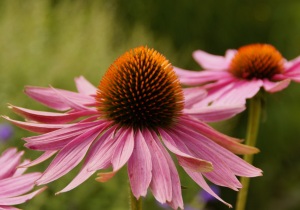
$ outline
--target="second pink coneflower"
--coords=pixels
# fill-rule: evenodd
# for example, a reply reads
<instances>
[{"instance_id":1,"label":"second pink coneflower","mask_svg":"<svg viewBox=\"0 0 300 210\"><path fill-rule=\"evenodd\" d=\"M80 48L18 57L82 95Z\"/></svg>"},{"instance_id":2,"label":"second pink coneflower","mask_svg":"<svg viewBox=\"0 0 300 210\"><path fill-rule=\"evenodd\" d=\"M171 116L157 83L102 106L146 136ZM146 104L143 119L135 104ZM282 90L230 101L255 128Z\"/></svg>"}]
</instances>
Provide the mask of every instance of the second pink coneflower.
<instances>
[{"instance_id":1,"label":"second pink coneflower","mask_svg":"<svg viewBox=\"0 0 300 210\"><path fill-rule=\"evenodd\" d=\"M262 87L266 91L271 93L279 91L287 87L292 79L292 81L300 82L300 56L290 61L283 58L281 54L276 48L269 44L250 44L239 48L238 50L227 50L225 56L219 56L210 54L201 50L197 50L193 54L194 59L205 69L202 71L192 71L181 69L176 67L174 68L182 84L193 86L201 86L207 90L208 94L205 100L199 100L192 105L197 106L206 105L245 104L246 100L255 96Z\"/></svg>"}]
</instances>

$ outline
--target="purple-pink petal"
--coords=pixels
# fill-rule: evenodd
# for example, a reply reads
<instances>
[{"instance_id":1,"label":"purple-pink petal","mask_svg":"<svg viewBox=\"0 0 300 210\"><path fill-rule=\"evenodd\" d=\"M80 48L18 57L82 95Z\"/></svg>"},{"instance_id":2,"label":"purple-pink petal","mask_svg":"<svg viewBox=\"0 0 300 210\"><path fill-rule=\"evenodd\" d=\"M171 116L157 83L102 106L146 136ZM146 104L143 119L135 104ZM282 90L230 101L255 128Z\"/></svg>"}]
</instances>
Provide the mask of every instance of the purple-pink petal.
<instances>
[{"instance_id":1,"label":"purple-pink petal","mask_svg":"<svg viewBox=\"0 0 300 210\"><path fill-rule=\"evenodd\" d=\"M152 135L151 132L146 129L143 133L148 146L149 150L151 154L152 168L152 180L150 184L150 187L155 198L161 203L166 203L167 201L171 202L172 200L172 191L173 193L172 186L172 181L170 168L168 164L168 161L163 150L165 150L161 144L160 141L155 139L156 135Z\"/></svg>"},{"instance_id":2,"label":"purple-pink petal","mask_svg":"<svg viewBox=\"0 0 300 210\"><path fill-rule=\"evenodd\" d=\"M102 169L111 163L111 159L115 150L117 144L117 140L119 135L124 132L122 128L115 134L115 132L117 128L118 127L114 126L110 128L104 133L101 136L92 146L87 156L87 169L90 171L94 171Z\"/></svg>"},{"instance_id":3,"label":"purple-pink petal","mask_svg":"<svg viewBox=\"0 0 300 210\"><path fill-rule=\"evenodd\" d=\"M196 50L198 51L194 51L192 55L195 61L199 63L199 65L203 67L204 69L213 70L224 70L228 68L230 63L224 56L213 55L201 50Z\"/></svg>"},{"instance_id":4,"label":"purple-pink petal","mask_svg":"<svg viewBox=\"0 0 300 210\"><path fill-rule=\"evenodd\" d=\"M0 180L11 176L15 173L16 169L16 168L19 164L21 159L21 157L23 154L23 152L19 152L18 154L15 148L11 149L9 149L4 152L4 153L0 158L0 164L1 168L0 173Z\"/></svg>"},{"instance_id":5,"label":"purple-pink petal","mask_svg":"<svg viewBox=\"0 0 300 210\"><path fill-rule=\"evenodd\" d=\"M226 202L219 197L209 186L206 182L201 173L197 173L193 171L188 168L184 168L184 169L187 173L199 186L210 194L214 196L217 199L225 204L229 207L232 208L232 205Z\"/></svg>"},{"instance_id":6,"label":"purple-pink petal","mask_svg":"<svg viewBox=\"0 0 300 210\"><path fill-rule=\"evenodd\" d=\"M239 182L225 161L222 160L221 156L214 152L215 148L220 146L216 144L214 148L209 147L202 141L206 138L200 135L194 136L190 136L193 134L191 130L188 132L183 132L186 131L182 128L176 128L172 133L172 137L177 145L185 145L191 152L195 157L207 160L211 162L213 166L213 170L206 172L202 173L211 181L219 185L228 187L236 190L241 187ZM184 164L183 167L187 168ZM189 168L192 170L194 168Z\"/></svg>"},{"instance_id":7,"label":"purple-pink petal","mask_svg":"<svg viewBox=\"0 0 300 210\"><path fill-rule=\"evenodd\" d=\"M131 187L133 195L134 195L138 200L140 196L146 196L148 188L152 178L152 164L151 155L149 150L145 139L141 131L137 129L135 136L135 142L133 151L131 156L128 162L128 174Z\"/></svg>"},{"instance_id":8,"label":"purple-pink petal","mask_svg":"<svg viewBox=\"0 0 300 210\"><path fill-rule=\"evenodd\" d=\"M38 133L46 133L62 128L70 126L72 124L45 124L29 122L24 122L10 119L9 117L3 116L1 116L5 119L9 121L15 125L24 129L30 131Z\"/></svg>"},{"instance_id":9,"label":"purple-pink petal","mask_svg":"<svg viewBox=\"0 0 300 210\"><path fill-rule=\"evenodd\" d=\"M39 185L48 183L57 179L64 175L73 169L84 157L87 151L92 143L95 139L99 135L103 128L103 125L93 128L79 136L72 141L63 148L57 155L53 160L41 177L36 183Z\"/></svg>"},{"instance_id":10,"label":"purple-pink petal","mask_svg":"<svg viewBox=\"0 0 300 210\"><path fill-rule=\"evenodd\" d=\"M61 111L65 111L71 109L71 105L73 105L77 104L78 106L83 105L87 105L96 103L94 97L88 96L74 92L58 89L51 88L37 87L28 86L26 87L25 88L25 93L32 98L41 103L51 108ZM63 100L67 98L67 101Z\"/></svg>"},{"instance_id":11,"label":"purple-pink petal","mask_svg":"<svg viewBox=\"0 0 300 210\"><path fill-rule=\"evenodd\" d=\"M184 165L185 167L189 167L193 170L198 171L204 171L202 172L212 171L213 169L212 163L203 159L197 158L190 155L190 152L186 146L182 144L178 145L177 143L181 143L179 142L175 142L174 139L175 135L172 135L172 132L168 132L168 133L162 129L159 129L159 132L161 135L166 147L178 157L179 163Z\"/></svg>"},{"instance_id":12,"label":"purple-pink petal","mask_svg":"<svg viewBox=\"0 0 300 210\"><path fill-rule=\"evenodd\" d=\"M12 206L8 206L0 205L0 210L20 210L20 209Z\"/></svg>"},{"instance_id":13,"label":"purple-pink petal","mask_svg":"<svg viewBox=\"0 0 300 210\"><path fill-rule=\"evenodd\" d=\"M172 186L172 197L171 201L167 201L168 204L174 209L180 208L183 209L183 203L181 189L181 185L178 173L175 165L170 155L163 146L157 136L154 132L152 132L152 136L155 136L155 138L153 138L157 143L158 149L159 147L164 156L166 160L169 167L171 180Z\"/></svg>"},{"instance_id":14,"label":"purple-pink petal","mask_svg":"<svg viewBox=\"0 0 300 210\"><path fill-rule=\"evenodd\" d=\"M131 155L133 151L134 145L134 132L132 128L127 128L118 138L120 139L116 142L117 144L114 153L111 160L114 172L118 170L127 162Z\"/></svg>"},{"instance_id":15,"label":"purple-pink petal","mask_svg":"<svg viewBox=\"0 0 300 210\"><path fill-rule=\"evenodd\" d=\"M29 167L34 166L48 159L54 155L57 151L47 151L45 152L40 156L34 160L30 162L27 163L27 162L22 163L19 167Z\"/></svg>"},{"instance_id":16,"label":"purple-pink petal","mask_svg":"<svg viewBox=\"0 0 300 210\"><path fill-rule=\"evenodd\" d=\"M245 106L244 105L240 105L236 104L238 105L222 105L218 106L216 105L204 107L193 107L189 109L184 109L183 111L184 113L194 117L205 122L215 122L228 119L245 110Z\"/></svg>"},{"instance_id":17,"label":"purple-pink petal","mask_svg":"<svg viewBox=\"0 0 300 210\"><path fill-rule=\"evenodd\" d=\"M272 93L280 91L284 89L289 85L291 80L290 79L286 79L281 81L275 82L270 81L266 79L263 82L264 89L268 92L271 92Z\"/></svg>"},{"instance_id":18,"label":"purple-pink petal","mask_svg":"<svg viewBox=\"0 0 300 210\"><path fill-rule=\"evenodd\" d=\"M96 163L97 170L107 168L110 164L111 157L112 153L108 151L110 150L113 151L113 147L112 144L114 143L113 134L116 128L115 127L111 127L103 134L97 140L91 147L90 150L87 155L82 167L80 171L77 175L65 188L55 194L58 194L69 191L73 189L78 186L86 180L92 175L94 174L96 170L91 170L90 168L91 164L93 167Z\"/></svg>"},{"instance_id":19,"label":"purple-pink petal","mask_svg":"<svg viewBox=\"0 0 300 210\"><path fill-rule=\"evenodd\" d=\"M31 199L38 194L45 190L48 187L44 187L42 188L41 188L31 193L15 197L4 198L0 198L0 205L15 205L23 203Z\"/></svg>"},{"instance_id":20,"label":"purple-pink petal","mask_svg":"<svg viewBox=\"0 0 300 210\"><path fill-rule=\"evenodd\" d=\"M263 84L264 83L260 80L253 80L249 81L239 80L235 81L233 80L232 82L233 84L231 88L226 92L219 96L213 104L216 105L236 104L244 104L246 103L246 99L251 98L255 95L257 94Z\"/></svg>"},{"instance_id":21,"label":"purple-pink petal","mask_svg":"<svg viewBox=\"0 0 300 210\"><path fill-rule=\"evenodd\" d=\"M75 111L66 113L48 112L32 110L24 108L11 105L8 107L10 108L16 113L24 117L24 118L42 123L57 124L61 124L68 123L81 117L95 114L98 112L95 110L89 110Z\"/></svg>"},{"instance_id":22,"label":"purple-pink petal","mask_svg":"<svg viewBox=\"0 0 300 210\"><path fill-rule=\"evenodd\" d=\"M190 127L196 131L200 132L200 133L223 147L236 154L252 154L260 152L257 148L246 145L240 143L240 140L227 136L226 135L221 133L204 123L196 119L194 119L189 116L190 117L185 117L181 118L181 123L185 125Z\"/></svg>"},{"instance_id":23,"label":"purple-pink petal","mask_svg":"<svg viewBox=\"0 0 300 210\"><path fill-rule=\"evenodd\" d=\"M200 100L204 99L206 97L207 93L208 92L204 89L200 87L193 87L191 88L187 88L183 89L184 96L185 100L185 104L184 105L186 109L188 109L190 108L196 103Z\"/></svg>"},{"instance_id":24,"label":"purple-pink petal","mask_svg":"<svg viewBox=\"0 0 300 210\"><path fill-rule=\"evenodd\" d=\"M230 75L228 72L224 71L196 71L184 70L180 68L176 67L174 67L174 70L179 77L179 79L182 84L189 85L198 85L220 80L230 76Z\"/></svg>"},{"instance_id":25,"label":"purple-pink petal","mask_svg":"<svg viewBox=\"0 0 300 210\"><path fill-rule=\"evenodd\" d=\"M29 191L34 188L34 182L42 175L39 173L30 173L15 177L10 177L5 179L1 179L0 182L0 190L1 188L0 194L0 198L11 197L17 196L25 193Z\"/></svg>"},{"instance_id":26,"label":"purple-pink petal","mask_svg":"<svg viewBox=\"0 0 300 210\"><path fill-rule=\"evenodd\" d=\"M75 78L75 82L78 92L84 95L91 96L96 94L97 90L98 89L82 76Z\"/></svg>"}]
</instances>

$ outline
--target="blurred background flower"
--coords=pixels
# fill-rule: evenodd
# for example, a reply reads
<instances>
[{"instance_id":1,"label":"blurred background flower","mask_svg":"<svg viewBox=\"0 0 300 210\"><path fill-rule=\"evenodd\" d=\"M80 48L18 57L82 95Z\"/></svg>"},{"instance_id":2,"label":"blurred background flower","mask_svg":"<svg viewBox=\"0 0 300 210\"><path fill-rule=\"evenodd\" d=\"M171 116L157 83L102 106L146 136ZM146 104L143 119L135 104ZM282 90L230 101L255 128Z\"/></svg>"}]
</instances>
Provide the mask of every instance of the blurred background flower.
<instances>
[{"instance_id":1,"label":"blurred background flower","mask_svg":"<svg viewBox=\"0 0 300 210\"><path fill-rule=\"evenodd\" d=\"M0 123L0 142L3 143L12 138L14 131L13 127L10 124L6 123Z\"/></svg>"},{"instance_id":2,"label":"blurred background flower","mask_svg":"<svg viewBox=\"0 0 300 210\"><path fill-rule=\"evenodd\" d=\"M179 66L186 69L199 69L199 65L191 57L192 52L199 49L218 55L223 55L226 49L236 49L243 45L260 42L273 44L288 60L300 55L300 2L296 0L277 1L265 0L241 1L237 0L219 1L204 1L154 0L150 1L94 0L43 0L0 0L0 7L0 81L1 115L12 115L6 104L10 103L25 107L45 110L45 108L25 97L22 91L25 85L44 86L50 84L58 88L76 90L73 82L69 79L82 75L96 85L110 64L121 54L128 49L142 45L147 45L156 49L166 56L174 66ZM300 208L300 160L299 156L300 144L299 138L300 134L299 125L300 113L299 109L300 99L300 84L292 83L285 91L267 96L265 122L261 124L257 145L262 151L255 157L254 165L264 170L264 176L251 181L251 187L248 200L248 209L264 210L273 209L296 210ZM79 171L80 167L63 179L51 184L46 191L20 208L33 210L42 209L46 210L59 209L107 209L122 210L128 209L127 179L126 170L122 170L108 183L97 185L92 178L75 190L56 196L52 196L70 181ZM218 129L232 136L244 138L247 112L225 122L212 124ZM184 199L188 205L193 199L200 189L181 171L182 185L187 186ZM8 141L10 145L23 149L21 137L33 135L31 133L15 128L14 141ZM222 188L222 198L230 203L235 204L236 192ZM144 208L152 210L155 200L152 196L146 196ZM220 210L229 208L218 202L210 202L207 207ZM26 151L25 156L32 159L39 155ZM45 170L46 164L32 168L37 171Z\"/></svg>"}]
</instances>

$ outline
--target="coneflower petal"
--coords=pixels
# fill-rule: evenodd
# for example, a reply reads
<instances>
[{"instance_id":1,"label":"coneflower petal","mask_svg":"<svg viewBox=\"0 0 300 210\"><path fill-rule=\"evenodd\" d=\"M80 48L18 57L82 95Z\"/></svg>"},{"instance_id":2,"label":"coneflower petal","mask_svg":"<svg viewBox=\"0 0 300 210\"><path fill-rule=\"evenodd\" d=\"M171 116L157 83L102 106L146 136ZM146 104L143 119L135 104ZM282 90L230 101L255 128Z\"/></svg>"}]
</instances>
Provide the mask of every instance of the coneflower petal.
<instances>
[{"instance_id":1,"label":"coneflower petal","mask_svg":"<svg viewBox=\"0 0 300 210\"><path fill-rule=\"evenodd\" d=\"M30 173L15 177L11 177L4 179L0 180L0 190L1 188L0 194L0 198L8 197L12 197L20 195L25 193L29 191L34 188L34 182L42 175L39 173Z\"/></svg>"},{"instance_id":2,"label":"coneflower petal","mask_svg":"<svg viewBox=\"0 0 300 210\"><path fill-rule=\"evenodd\" d=\"M98 89L82 76L78 76L80 77L75 78L75 82L78 92L84 95L91 96L95 95L95 94L97 90Z\"/></svg>"},{"instance_id":3,"label":"coneflower petal","mask_svg":"<svg viewBox=\"0 0 300 210\"><path fill-rule=\"evenodd\" d=\"M92 143L99 134L101 132L102 126L100 128L96 127L81 135L76 138L64 147L57 155L53 160L40 179L36 182L38 185L45 184L57 179L62 176L64 175L74 168L84 157L88 149Z\"/></svg>"},{"instance_id":4,"label":"coneflower petal","mask_svg":"<svg viewBox=\"0 0 300 210\"><path fill-rule=\"evenodd\" d=\"M68 123L79 118L83 116L87 116L95 114L97 114L97 110L90 110L76 111L65 113L50 112L40 111L33 110L15 106L13 105L9 105L9 109L10 108L16 113L20 115L29 120L36 121L36 122L54 124L59 124Z\"/></svg>"},{"instance_id":5,"label":"coneflower petal","mask_svg":"<svg viewBox=\"0 0 300 210\"><path fill-rule=\"evenodd\" d=\"M48 187L44 187L31 193L15 197L4 198L0 198L0 205L15 205L20 204L26 202L26 201L31 199L37 195L38 194L45 190Z\"/></svg>"},{"instance_id":6,"label":"coneflower petal","mask_svg":"<svg viewBox=\"0 0 300 210\"><path fill-rule=\"evenodd\" d=\"M25 153L23 152L16 153L16 151L17 150L13 149L10 151L8 150L2 157L1 155L0 162L1 167L0 174L0 180L11 176L15 173L16 169L16 168L19 164L21 159L21 156Z\"/></svg>"},{"instance_id":7,"label":"coneflower petal","mask_svg":"<svg viewBox=\"0 0 300 210\"><path fill-rule=\"evenodd\" d=\"M141 131L137 129L135 136L135 142L133 151L131 156L128 162L128 174L132 191L133 194L138 200L140 196L146 196L148 188L152 178L152 166L151 155L149 150L145 139Z\"/></svg>"},{"instance_id":8,"label":"coneflower petal","mask_svg":"<svg viewBox=\"0 0 300 210\"><path fill-rule=\"evenodd\" d=\"M61 111L66 111L72 108L71 107L71 106L63 100L63 98L67 98L77 104L85 105L94 104L95 102L94 98L89 96L87 96L77 93L60 89L55 88L34 87L30 86L26 86L25 89L25 93L32 98L37 101L51 108Z\"/></svg>"},{"instance_id":9,"label":"coneflower petal","mask_svg":"<svg viewBox=\"0 0 300 210\"><path fill-rule=\"evenodd\" d=\"M129 128L125 130L124 133L119 136L119 139L121 139L116 146L114 153L112 157L112 161L113 170L116 171L118 170L127 162L131 155L133 151L134 145L134 132L132 128Z\"/></svg>"},{"instance_id":10,"label":"coneflower petal","mask_svg":"<svg viewBox=\"0 0 300 210\"><path fill-rule=\"evenodd\" d=\"M152 135L150 131L146 130L143 133L149 149L151 155L152 163L152 180L150 184L150 187L154 196L158 201L162 203L166 203L168 201L172 201L172 191L173 193L172 186L172 181L170 168L168 164L168 161L165 156L163 150L165 150L161 144L158 140L154 140L156 135Z\"/></svg>"},{"instance_id":11,"label":"coneflower petal","mask_svg":"<svg viewBox=\"0 0 300 210\"><path fill-rule=\"evenodd\" d=\"M230 59L223 57L225 56L214 55L201 50L195 50L192 55L196 62L198 62L203 68L211 70L223 70L229 67L230 63ZM236 55L236 51L234 50L228 50L227 55L227 57L231 57L232 58L235 53Z\"/></svg>"},{"instance_id":12,"label":"coneflower petal","mask_svg":"<svg viewBox=\"0 0 300 210\"><path fill-rule=\"evenodd\" d=\"M245 110L245 106L236 104L236 105L229 106L231 105L210 106L201 108L194 107L189 109L185 109L184 111L185 113L198 119L207 122L215 122L228 119Z\"/></svg>"},{"instance_id":13,"label":"coneflower petal","mask_svg":"<svg viewBox=\"0 0 300 210\"><path fill-rule=\"evenodd\" d=\"M187 168L184 168L184 169L191 178L203 189L220 201L227 205L228 207L232 208L232 205L226 202L219 197L208 185L201 174L202 173L197 173Z\"/></svg>"}]
</instances>

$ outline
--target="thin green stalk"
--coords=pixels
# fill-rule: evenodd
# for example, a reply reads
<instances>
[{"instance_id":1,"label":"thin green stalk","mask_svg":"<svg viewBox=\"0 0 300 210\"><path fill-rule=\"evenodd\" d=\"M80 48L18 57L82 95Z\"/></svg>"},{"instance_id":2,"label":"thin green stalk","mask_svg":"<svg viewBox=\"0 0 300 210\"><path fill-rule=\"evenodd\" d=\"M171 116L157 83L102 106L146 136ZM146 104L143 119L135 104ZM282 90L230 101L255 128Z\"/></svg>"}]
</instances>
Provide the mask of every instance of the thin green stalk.
<instances>
[{"instance_id":1,"label":"thin green stalk","mask_svg":"<svg viewBox=\"0 0 300 210\"><path fill-rule=\"evenodd\" d=\"M251 99L250 99L247 129L246 138L246 145L253 146L255 146L258 133L261 116L262 104L262 99L260 95L259 94ZM236 206L236 210L244 210L246 205L248 191L249 185L249 178L245 177L241 177L241 183L243 187L241 189L238 194ZM253 158L253 154L246 154L243 159L247 162L251 164L252 164Z\"/></svg>"},{"instance_id":2,"label":"thin green stalk","mask_svg":"<svg viewBox=\"0 0 300 210\"><path fill-rule=\"evenodd\" d=\"M142 210L142 200L141 198L137 199L135 197L132 192L131 188L129 185L130 197L130 210Z\"/></svg>"}]
</instances>

